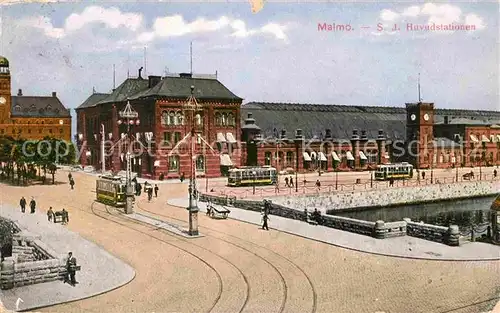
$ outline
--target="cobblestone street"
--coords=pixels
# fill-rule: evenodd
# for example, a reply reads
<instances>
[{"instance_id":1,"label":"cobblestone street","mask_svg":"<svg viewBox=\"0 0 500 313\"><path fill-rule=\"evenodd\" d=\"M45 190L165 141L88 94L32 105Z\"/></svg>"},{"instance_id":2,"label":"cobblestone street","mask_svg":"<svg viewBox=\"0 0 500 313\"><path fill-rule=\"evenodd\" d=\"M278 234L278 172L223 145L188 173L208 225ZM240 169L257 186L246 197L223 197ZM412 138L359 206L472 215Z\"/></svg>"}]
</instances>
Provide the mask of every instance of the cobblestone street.
<instances>
[{"instance_id":1,"label":"cobblestone street","mask_svg":"<svg viewBox=\"0 0 500 313\"><path fill-rule=\"evenodd\" d=\"M0 201L17 207L20 197L36 197L39 208L37 214L44 214L50 205L56 210L67 209L70 215L69 229L96 243L134 268L137 276L129 284L104 294L84 300L43 308L42 312L240 312L292 312L359 313L368 312L421 313L442 312L473 313L491 310L500 293L500 261L468 262L453 262L418 260L380 256L344 249L273 230L266 232L253 225L233 220L213 220L199 213L200 238L188 239L174 235L158 228L132 220L121 214L120 210L93 203L95 196L95 177L74 171L75 191L66 182L67 172L57 171L56 180L65 183L24 187L1 185ZM136 202L136 211L147 213L167 222L187 226L187 210L167 205L167 199L183 197L187 191L187 183L160 184L159 197L148 202L145 193ZM78 255L86 251L72 251Z\"/></svg>"}]
</instances>

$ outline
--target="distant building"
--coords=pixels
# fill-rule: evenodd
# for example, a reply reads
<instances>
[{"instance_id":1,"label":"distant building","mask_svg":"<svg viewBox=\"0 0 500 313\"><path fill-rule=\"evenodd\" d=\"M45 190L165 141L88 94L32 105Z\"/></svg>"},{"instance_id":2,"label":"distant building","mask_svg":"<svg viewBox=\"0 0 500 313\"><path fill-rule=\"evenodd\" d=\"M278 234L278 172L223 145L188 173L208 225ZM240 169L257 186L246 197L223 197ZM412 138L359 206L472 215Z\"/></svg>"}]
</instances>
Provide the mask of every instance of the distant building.
<instances>
[{"instance_id":1,"label":"distant building","mask_svg":"<svg viewBox=\"0 0 500 313\"><path fill-rule=\"evenodd\" d=\"M217 177L225 174L229 168L247 165L271 165L279 170L300 171L363 170L374 168L379 164L402 161L410 162L418 168L445 168L455 166L500 165L500 112L444 109L435 109L432 103L408 104L404 107L390 107L269 103L252 102L242 105L242 99L234 94L214 77L199 77L189 74L170 75L166 77L152 76L142 78L139 71L139 77L127 79L110 94L94 93L77 108L77 140L82 153L81 164L101 168L101 141L105 139L113 142L113 148L106 147L107 153L114 152L106 160L106 169L125 170L124 151L117 148L126 131L126 124L118 125L119 113L125 107L128 98L140 117L140 126L132 126L131 132L136 141L132 163L133 171L146 178L158 178L162 173L165 178L179 178L183 172L187 178L190 172L190 159L186 145L173 149L189 132L189 116L185 116L182 109L190 94L190 87L194 85L194 95L203 107L202 113L194 117L197 135L195 162L197 176ZM208 142L215 151L205 148L204 141ZM100 124L104 124L105 134L101 133Z\"/></svg>"},{"instance_id":2,"label":"distant building","mask_svg":"<svg viewBox=\"0 0 500 313\"><path fill-rule=\"evenodd\" d=\"M51 96L24 96L21 89L18 90L17 96L11 96L11 78L9 66L9 61L4 57L0 57L0 135L33 140L41 139L47 136L68 141L71 141L71 117L70 112L61 102L57 97L56 92L53 92Z\"/></svg>"}]
</instances>

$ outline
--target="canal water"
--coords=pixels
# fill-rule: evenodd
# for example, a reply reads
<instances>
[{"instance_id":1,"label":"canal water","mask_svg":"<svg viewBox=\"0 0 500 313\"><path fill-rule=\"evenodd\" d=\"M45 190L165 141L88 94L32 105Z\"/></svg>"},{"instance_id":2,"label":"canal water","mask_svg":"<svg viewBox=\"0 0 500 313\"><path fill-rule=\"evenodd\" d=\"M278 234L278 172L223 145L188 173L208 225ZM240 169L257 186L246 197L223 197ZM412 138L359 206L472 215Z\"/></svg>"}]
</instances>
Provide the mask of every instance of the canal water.
<instances>
[{"instance_id":1,"label":"canal water","mask_svg":"<svg viewBox=\"0 0 500 313\"><path fill-rule=\"evenodd\" d=\"M462 229L467 229L472 225L475 227L488 224L490 220L490 216L489 211L495 197L484 197L464 200L440 202L425 204L401 206L359 211L343 212L335 215L370 221L382 220L386 222L400 221L404 218L409 218L413 221L420 222L442 226L448 226L451 224L457 225Z\"/></svg>"}]
</instances>

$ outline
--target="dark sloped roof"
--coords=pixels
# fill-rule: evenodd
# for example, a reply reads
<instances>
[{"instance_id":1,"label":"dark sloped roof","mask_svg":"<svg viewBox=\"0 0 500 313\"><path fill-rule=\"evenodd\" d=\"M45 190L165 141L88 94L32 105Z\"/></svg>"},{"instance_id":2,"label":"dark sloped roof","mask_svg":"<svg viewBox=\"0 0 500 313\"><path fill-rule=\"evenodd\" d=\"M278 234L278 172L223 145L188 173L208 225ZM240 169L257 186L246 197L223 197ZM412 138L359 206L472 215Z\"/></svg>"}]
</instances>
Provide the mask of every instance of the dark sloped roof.
<instances>
[{"instance_id":1,"label":"dark sloped roof","mask_svg":"<svg viewBox=\"0 0 500 313\"><path fill-rule=\"evenodd\" d=\"M242 124L248 113L252 113L257 125L262 129L263 136L273 135L274 127L278 130L286 129L289 136L293 136L294 131L299 128L303 130L303 134L307 139L324 133L326 129L331 129L332 137L340 139L349 139L354 129L366 131L369 138L377 138L379 128L383 130L387 138L402 140L406 139L406 107L388 107L341 105L306 104L288 103L273 103L251 102L242 106ZM492 121L500 119L500 111L484 111L435 109L435 119L437 123L444 121L444 115L450 118L474 118L474 121L483 120L488 120Z\"/></svg>"},{"instance_id":2,"label":"dark sloped roof","mask_svg":"<svg viewBox=\"0 0 500 313\"><path fill-rule=\"evenodd\" d=\"M107 97L103 99L94 105L106 103L120 102L125 101L129 98L131 98L136 94L149 88L149 82L147 79L137 78L128 78L120 85Z\"/></svg>"},{"instance_id":3,"label":"dark sloped roof","mask_svg":"<svg viewBox=\"0 0 500 313\"><path fill-rule=\"evenodd\" d=\"M17 117L71 117L70 110L65 108L64 106L57 97L43 96L12 96L12 100L11 107L12 116Z\"/></svg>"},{"instance_id":4,"label":"dark sloped roof","mask_svg":"<svg viewBox=\"0 0 500 313\"><path fill-rule=\"evenodd\" d=\"M191 86L194 86L194 96L199 99L216 99L239 100L243 100L234 94L220 82L215 79L196 78L186 77L165 77L155 86L135 95L130 99L135 99L145 97L157 96L161 97L182 98L188 98L191 94Z\"/></svg>"},{"instance_id":5,"label":"dark sloped roof","mask_svg":"<svg viewBox=\"0 0 500 313\"><path fill-rule=\"evenodd\" d=\"M459 148L463 146L461 144L450 139L445 137L436 137L438 138L434 138L434 142L437 147L446 148Z\"/></svg>"},{"instance_id":6,"label":"dark sloped roof","mask_svg":"<svg viewBox=\"0 0 500 313\"><path fill-rule=\"evenodd\" d=\"M86 99L81 105L76 108L76 110L80 109L94 106L97 103L101 101L107 97L111 95L110 94L102 93L94 93Z\"/></svg>"}]
</instances>

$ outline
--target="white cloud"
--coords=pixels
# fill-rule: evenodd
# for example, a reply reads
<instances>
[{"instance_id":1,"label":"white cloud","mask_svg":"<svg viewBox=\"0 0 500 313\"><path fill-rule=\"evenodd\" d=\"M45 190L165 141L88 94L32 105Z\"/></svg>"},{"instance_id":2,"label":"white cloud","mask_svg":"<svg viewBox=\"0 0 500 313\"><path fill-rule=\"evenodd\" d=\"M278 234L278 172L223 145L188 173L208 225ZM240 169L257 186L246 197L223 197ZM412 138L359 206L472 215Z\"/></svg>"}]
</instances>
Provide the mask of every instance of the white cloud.
<instances>
[{"instance_id":1,"label":"white cloud","mask_svg":"<svg viewBox=\"0 0 500 313\"><path fill-rule=\"evenodd\" d=\"M62 28L58 28L54 27L52 23L48 17L39 16L37 17L32 17L27 19L22 22L22 24L35 28L42 30L42 31L46 36L54 38L61 38L65 36L65 30Z\"/></svg>"},{"instance_id":2,"label":"white cloud","mask_svg":"<svg viewBox=\"0 0 500 313\"><path fill-rule=\"evenodd\" d=\"M421 10L419 6L413 6L406 8L402 13L403 16L407 16L414 17L418 16L420 14Z\"/></svg>"},{"instance_id":3,"label":"white cloud","mask_svg":"<svg viewBox=\"0 0 500 313\"><path fill-rule=\"evenodd\" d=\"M243 38L259 34L270 34L278 39L283 40L287 39L285 32L286 26L275 23L269 23L262 27L254 29L248 29L245 22L239 19L233 19L223 16L218 19L211 20L203 18L199 18L191 22L186 22L181 15L174 15L157 18L154 23L151 31L147 31L140 33L137 37L137 41L143 43L150 42L158 38L176 37L191 34L214 32L228 29L232 31L231 36Z\"/></svg>"},{"instance_id":4,"label":"white cloud","mask_svg":"<svg viewBox=\"0 0 500 313\"><path fill-rule=\"evenodd\" d=\"M399 14L395 12L390 10L385 9L381 11L380 18L385 21L392 21L397 19L399 15Z\"/></svg>"},{"instance_id":5,"label":"white cloud","mask_svg":"<svg viewBox=\"0 0 500 313\"><path fill-rule=\"evenodd\" d=\"M483 29L485 28L485 24L484 23L480 17L474 14L468 14L465 18L465 24L470 25L474 25L476 29Z\"/></svg>"},{"instance_id":6,"label":"white cloud","mask_svg":"<svg viewBox=\"0 0 500 313\"><path fill-rule=\"evenodd\" d=\"M79 14L75 13L71 14L65 21L65 29L68 31L74 31L80 29L89 24L96 23L101 23L107 26L107 27L115 29L120 27L124 27L132 31L136 31L142 24L142 15L134 13L123 13L118 9L113 7L111 8L105 8L97 6L91 6L84 9L82 13Z\"/></svg>"}]
</instances>

